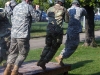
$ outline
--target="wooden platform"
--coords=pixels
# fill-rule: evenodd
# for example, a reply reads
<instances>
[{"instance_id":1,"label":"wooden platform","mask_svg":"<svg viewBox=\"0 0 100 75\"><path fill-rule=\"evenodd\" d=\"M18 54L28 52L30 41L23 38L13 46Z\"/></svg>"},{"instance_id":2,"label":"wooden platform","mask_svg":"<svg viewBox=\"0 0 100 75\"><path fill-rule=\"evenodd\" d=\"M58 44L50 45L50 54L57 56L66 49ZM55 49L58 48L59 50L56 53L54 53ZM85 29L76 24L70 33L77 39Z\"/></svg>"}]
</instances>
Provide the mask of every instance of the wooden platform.
<instances>
[{"instance_id":1,"label":"wooden platform","mask_svg":"<svg viewBox=\"0 0 100 75\"><path fill-rule=\"evenodd\" d=\"M21 67L19 70L19 74L20 73L19 75L56 75L59 74L68 75L68 71L72 70L71 69L71 65L69 64L67 64L63 67L62 68L59 64L52 62L50 62L46 64L46 70L44 71L43 72L42 68L36 65L37 61L32 61L28 62L25 62ZM4 67L0 67L0 75L3 75Z\"/></svg>"}]
</instances>

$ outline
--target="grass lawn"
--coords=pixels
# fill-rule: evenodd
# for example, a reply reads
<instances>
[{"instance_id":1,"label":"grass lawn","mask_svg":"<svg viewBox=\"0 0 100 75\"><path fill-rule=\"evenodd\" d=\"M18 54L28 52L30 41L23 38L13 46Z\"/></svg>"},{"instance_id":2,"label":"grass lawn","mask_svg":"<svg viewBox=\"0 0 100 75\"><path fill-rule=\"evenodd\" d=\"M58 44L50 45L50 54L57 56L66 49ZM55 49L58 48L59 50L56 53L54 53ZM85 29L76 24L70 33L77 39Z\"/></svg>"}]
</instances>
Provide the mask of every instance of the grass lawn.
<instances>
[{"instance_id":1,"label":"grass lawn","mask_svg":"<svg viewBox=\"0 0 100 75\"><path fill-rule=\"evenodd\" d=\"M39 37L47 35L46 34L46 32L47 22L36 22L32 24L31 31L31 38L35 37ZM66 30L68 25L67 25L65 22L63 26L64 30L64 35L66 32Z\"/></svg>"},{"instance_id":2,"label":"grass lawn","mask_svg":"<svg viewBox=\"0 0 100 75\"><path fill-rule=\"evenodd\" d=\"M41 37L46 35L46 30L47 22L36 22L32 24L31 31L31 38L36 37ZM95 21L95 30L100 30L100 21ZM68 24L66 23L63 24L64 35L66 32Z\"/></svg>"},{"instance_id":3,"label":"grass lawn","mask_svg":"<svg viewBox=\"0 0 100 75\"><path fill-rule=\"evenodd\" d=\"M97 40L97 44L99 45L97 48L87 47L83 47L82 44L84 43L80 43L79 47L77 49L73 55L69 58L68 59L64 59L64 63L71 64L72 64L72 68L70 72L69 70L69 74L72 75L100 75L100 44L100 40ZM24 61L35 60L39 60L42 49L37 49L33 50L30 50L29 54L26 60ZM61 45L61 46L54 57L59 55L59 54L64 47L64 45ZM55 62L54 58L50 61Z\"/></svg>"}]
</instances>

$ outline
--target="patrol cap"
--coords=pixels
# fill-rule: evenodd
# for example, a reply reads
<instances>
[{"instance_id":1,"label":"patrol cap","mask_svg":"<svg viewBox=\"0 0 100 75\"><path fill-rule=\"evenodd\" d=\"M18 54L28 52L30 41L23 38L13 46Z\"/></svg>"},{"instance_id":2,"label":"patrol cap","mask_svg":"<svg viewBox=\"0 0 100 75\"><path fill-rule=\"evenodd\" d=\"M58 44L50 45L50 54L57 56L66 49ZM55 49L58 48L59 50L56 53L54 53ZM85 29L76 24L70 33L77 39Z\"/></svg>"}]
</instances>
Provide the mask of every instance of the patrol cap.
<instances>
[{"instance_id":1,"label":"patrol cap","mask_svg":"<svg viewBox=\"0 0 100 75\"><path fill-rule=\"evenodd\" d=\"M73 0L71 4L79 4L79 1L77 0Z\"/></svg>"}]
</instances>

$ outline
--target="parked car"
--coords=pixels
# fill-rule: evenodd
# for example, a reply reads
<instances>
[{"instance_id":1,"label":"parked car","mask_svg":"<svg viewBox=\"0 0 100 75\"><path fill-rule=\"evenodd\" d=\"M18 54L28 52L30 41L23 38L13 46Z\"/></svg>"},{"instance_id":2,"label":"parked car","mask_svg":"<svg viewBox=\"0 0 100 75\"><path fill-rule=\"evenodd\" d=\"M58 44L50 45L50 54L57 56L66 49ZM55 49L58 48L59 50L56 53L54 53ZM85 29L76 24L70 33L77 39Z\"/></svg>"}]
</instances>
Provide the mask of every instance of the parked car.
<instances>
[{"instance_id":1,"label":"parked car","mask_svg":"<svg viewBox=\"0 0 100 75\"><path fill-rule=\"evenodd\" d=\"M95 15L94 18L95 22L96 21L100 20L100 15Z\"/></svg>"},{"instance_id":2,"label":"parked car","mask_svg":"<svg viewBox=\"0 0 100 75\"><path fill-rule=\"evenodd\" d=\"M40 22L38 21L44 22L48 21L48 19L47 15L45 11L38 10L34 11L36 12L35 17L37 18L33 19L33 22Z\"/></svg>"},{"instance_id":3,"label":"parked car","mask_svg":"<svg viewBox=\"0 0 100 75\"><path fill-rule=\"evenodd\" d=\"M47 21L48 21L48 19L47 15L45 11L42 11L41 14L41 21L44 21L42 22Z\"/></svg>"},{"instance_id":4,"label":"parked car","mask_svg":"<svg viewBox=\"0 0 100 75\"><path fill-rule=\"evenodd\" d=\"M3 12L5 10L2 8L0 8L0 12Z\"/></svg>"}]
</instances>

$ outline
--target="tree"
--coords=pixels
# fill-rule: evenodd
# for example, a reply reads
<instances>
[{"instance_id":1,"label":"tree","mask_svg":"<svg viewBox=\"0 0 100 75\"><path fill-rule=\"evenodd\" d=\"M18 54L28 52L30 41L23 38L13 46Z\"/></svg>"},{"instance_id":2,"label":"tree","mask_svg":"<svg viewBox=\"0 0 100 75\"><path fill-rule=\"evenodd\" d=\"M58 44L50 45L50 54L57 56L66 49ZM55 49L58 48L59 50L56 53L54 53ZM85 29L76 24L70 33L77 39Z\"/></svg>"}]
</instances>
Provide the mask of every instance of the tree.
<instances>
[{"instance_id":1,"label":"tree","mask_svg":"<svg viewBox=\"0 0 100 75\"><path fill-rule=\"evenodd\" d=\"M95 37L94 30L95 27L94 22L94 16L95 12L94 14L94 8L99 5L98 4L100 1L100 0L85 0L81 3L83 3L83 6L86 10L88 15L88 19L86 19L86 26L85 31L86 35L85 36L85 41L83 45L84 46L89 46L96 47L97 45L95 41Z\"/></svg>"}]
</instances>

